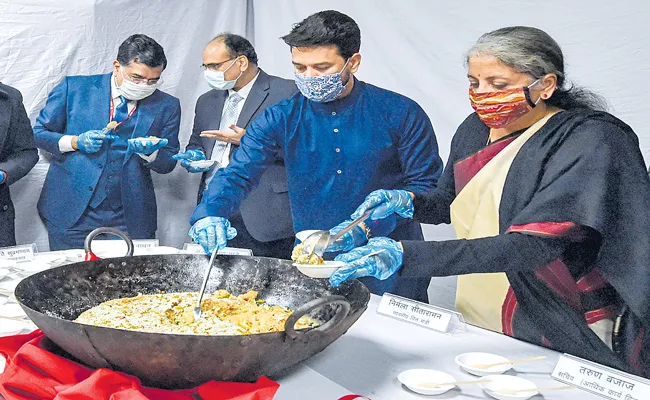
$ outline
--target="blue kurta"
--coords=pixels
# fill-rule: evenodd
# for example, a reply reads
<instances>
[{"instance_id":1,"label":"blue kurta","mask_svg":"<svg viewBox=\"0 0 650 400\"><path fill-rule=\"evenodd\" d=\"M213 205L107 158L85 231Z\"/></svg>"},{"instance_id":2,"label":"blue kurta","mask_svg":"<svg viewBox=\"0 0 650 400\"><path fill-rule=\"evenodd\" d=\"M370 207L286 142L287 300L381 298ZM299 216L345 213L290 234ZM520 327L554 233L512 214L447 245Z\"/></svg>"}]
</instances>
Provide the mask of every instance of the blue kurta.
<instances>
[{"instance_id":1,"label":"blue kurta","mask_svg":"<svg viewBox=\"0 0 650 400\"><path fill-rule=\"evenodd\" d=\"M283 154L288 176L289 193L295 230L318 229L329 229L348 218L370 192L377 189L405 189L418 194L434 190L443 169L432 125L427 115L418 104L406 97L355 79L353 90L348 96L333 102L319 103L308 100L299 93L270 107L249 126L229 166L216 174L191 218L191 224L206 216L229 217L237 210L239 203L257 183L265 168L273 162L276 154ZM397 239L423 239L418 222L403 220L391 236Z\"/></svg>"}]
</instances>

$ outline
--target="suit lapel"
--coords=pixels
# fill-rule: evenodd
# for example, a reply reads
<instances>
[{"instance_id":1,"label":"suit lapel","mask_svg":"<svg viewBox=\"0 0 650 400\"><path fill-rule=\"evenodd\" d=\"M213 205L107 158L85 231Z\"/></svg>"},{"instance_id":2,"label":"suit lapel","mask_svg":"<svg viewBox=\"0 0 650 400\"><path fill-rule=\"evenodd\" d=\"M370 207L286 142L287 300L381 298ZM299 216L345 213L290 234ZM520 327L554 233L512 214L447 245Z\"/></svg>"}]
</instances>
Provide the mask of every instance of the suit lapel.
<instances>
[{"instance_id":1,"label":"suit lapel","mask_svg":"<svg viewBox=\"0 0 650 400\"><path fill-rule=\"evenodd\" d=\"M7 94L0 88L0 153L2 153L2 149L5 141L8 135L8 128L10 123L11 113L10 100Z\"/></svg>"},{"instance_id":2,"label":"suit lapel","mask_svg":"<svg viewBox=\"0 0 650 400\"><path fill-rule=\"evenodd\" d=\"M137 108L132 117L135 118L135 124L131 138L150 136L148 134L151 127L156 116L156 108L158 104L156 97L157 92L155 92L150 96L137 102ZM128 151L124 160L125 165L129 159L134 154Z\"/></svg>"},{"instance_id":3,"label":"suit lapel","mask_svg":"<svg viewBox=\"0 0 650 400\"><path fill-rule=\"evenodd\" d=\"M214 112L213 116L207 124L207 126L203 126L204 130L218 130L221 122L221 117L223 112L223 108L228 95L227 89L222 91L217 91L217 93L214 97L212 103L210 107ZM210 159L216 139L202 137L202 143L205 150L206 158Z\"/></svg>"},{"instance_id":4,"label":"suit lapel","mask_svg":"<svg viewBox=\"0 0 650 400\"><path fill-rule=\"evenodd\" d=\"M270 89L269 77L265 72L260 69L259 71L259 75L247 97L237 122L237 126L245 128L248 126L256 112L261 106L268 95L269 87Z\"/></svg>"}]
</instances>

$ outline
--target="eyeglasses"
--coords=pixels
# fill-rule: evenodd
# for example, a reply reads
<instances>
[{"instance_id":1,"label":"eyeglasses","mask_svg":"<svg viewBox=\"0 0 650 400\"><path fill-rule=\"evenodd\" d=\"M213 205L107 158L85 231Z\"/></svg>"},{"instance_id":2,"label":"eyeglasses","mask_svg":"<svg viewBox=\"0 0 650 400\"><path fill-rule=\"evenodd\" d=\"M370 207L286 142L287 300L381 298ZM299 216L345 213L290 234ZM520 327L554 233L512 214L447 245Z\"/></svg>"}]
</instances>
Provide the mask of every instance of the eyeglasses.
<instances>
[{"instance_id":1,"label":"eyeglasses","mask_svg":"<svg viewBox=\"0 0 650 400\"><path fill-rule=\"evenodd\" d=\"M237 58L231 58L224 61L218 63L202 64L201 67L202 68L205 70L218 71L221 66L229 61L236 59Z\"/></svg>"},{"instance_id":2,"label":"eyeglasses","mask_svg":"<svg viewBox=\"0 0 650 400\"><path fill-rule=\"evenodd\" d=\"M149 79L137 77L133 77L123 68L121 68L122 72L126 75L127 79L132 82L138 84L145 84L150 86L153 85L157 84L161 78L157 78Z\"/></svg>"}]
</instances>

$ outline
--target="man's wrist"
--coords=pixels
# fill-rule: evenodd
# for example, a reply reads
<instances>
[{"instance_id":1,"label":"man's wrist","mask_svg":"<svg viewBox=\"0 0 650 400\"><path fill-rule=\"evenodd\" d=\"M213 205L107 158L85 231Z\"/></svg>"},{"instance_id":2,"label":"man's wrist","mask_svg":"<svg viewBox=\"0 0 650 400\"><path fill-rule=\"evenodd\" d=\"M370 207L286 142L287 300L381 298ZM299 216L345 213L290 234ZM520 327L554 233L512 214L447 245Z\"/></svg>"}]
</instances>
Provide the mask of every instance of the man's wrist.
<instances>
[{"instance_id":1,"label":"man's wrist","mask_svg":"<svg viewBox=\"0 0 650 400\"><path fill-rule=\"evenodd\" d=\"M73 136L71 140L71 145L74 150L78 150L77 141L78 140L78 136Z\"/></svg>"}]
</instances>

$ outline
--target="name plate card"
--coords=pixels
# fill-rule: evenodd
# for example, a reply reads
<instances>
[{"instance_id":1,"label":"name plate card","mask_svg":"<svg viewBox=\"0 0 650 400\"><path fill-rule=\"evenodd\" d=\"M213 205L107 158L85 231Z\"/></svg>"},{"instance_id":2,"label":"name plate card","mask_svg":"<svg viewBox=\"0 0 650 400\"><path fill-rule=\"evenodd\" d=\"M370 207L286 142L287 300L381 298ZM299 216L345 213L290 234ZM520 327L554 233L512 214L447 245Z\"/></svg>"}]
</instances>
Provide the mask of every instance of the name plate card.
<instances>
[{"instance_id":1,"label":"name plate card","mask_svg":"<svg viewBox=\"0 0 650 400\"><path fill-rule=\"evenodd\" d=\"M247 249L230 247L225 248L217 252L218 255L234 255L253 256L253 253L251 249ZM185 243L183 247L183 252L187 254L205 254L202 246L198 244L194 243Z\"/></svg>"},{"instance_id":2,"label":"name plate card","mask_svg":"<svg viewBox=\"0 0 650 400\"><path fill-rule=\"evenodd\" d=\"M144 249L156 247L159 247L159 240L157 239L134 239L136 240L131 240L133 241L134 249Z\"/></svg>"},{"instance_id":3,"label":"name plate card","mask_svg":"<svg viewBox=\"0 0 650 400\"><path fill-rule=\"evenodd\" d=\"M32 243L32 244L16 246L0 248L0 258L5 259L12 260L17 262L28 261L34 259L34 255L36 251L36 245Z\"/></svg>"},{"instance_id":4,"label":"name plate card","mask_svg":"<svg viewBox=\"0 0 650 400\"><path fill-rule=\"evenodd\" d=\"M554 369L552 376L554 379L608 399L617 400L641 400L650 399L650 381L643 378L620 371L567 354L563 354L560 358Z\"/></svg>"},{"instance_id":5,"label":"name plate card","mask_svg":"<svg viewBox=\"0 0 650 400\"><path fill-rule=\"evenodd\" d=\"M438 307L393 295L386 292L382 297L380 304L377 309L377 313L419 325L440 332L447 333L452 330L450 324L454 316L455 312L443 309Z\"/></svg>"}]
</instances>

